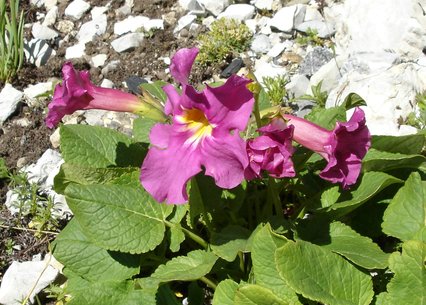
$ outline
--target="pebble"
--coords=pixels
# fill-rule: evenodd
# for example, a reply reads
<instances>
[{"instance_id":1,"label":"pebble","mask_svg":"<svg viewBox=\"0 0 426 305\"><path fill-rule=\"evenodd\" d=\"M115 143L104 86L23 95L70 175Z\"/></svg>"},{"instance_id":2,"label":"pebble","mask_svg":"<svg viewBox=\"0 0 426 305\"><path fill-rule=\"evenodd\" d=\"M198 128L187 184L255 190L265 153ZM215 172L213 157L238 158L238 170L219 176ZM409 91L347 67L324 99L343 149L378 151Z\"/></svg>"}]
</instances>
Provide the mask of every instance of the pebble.
<instances>
[{"instance_id":1,"label":"pebble","mask_svg":"<svg viewBox=\"0 0 426 305\"><path fill-rule=\"evenodd\" d=\"M304 75L311 76L321 68L325 64L331 60L334 56L330 49L323 47L315 47L312 51L307 54L300 65L299 73Z\"/></svg>"},{"instance_id":2,"label":"pebble","mask_svg":"<svg viewBox=\"0 0 426 305\"><path fill-rule=\"evenodd\" d=\"M119 61L121 60L114 60L110 62L101 70L102 75L107 76L108 74L117 70L121 62Z\"/></svg>"},{"instance_id":3,"label":"pebble","mask_svg":"<svg viewBox=\"0 0 426 305\"><path fill-rule=\"evenodd\" d=\"M119 35L121 35L130 32L135 32L139 29L143 27L149 19L148 17L142 16L130 16L125 19L121 21L116 22L114 25L114 34Z\"/></svg>"},{"instance_id":4,"label":"pebble","mask_svg":"<svg viewBox=\"0 0 426 305\"><path fill-rule=\"evenodd\" d=\"M68 20L59 20L55 27L59 32L66 34L70 33L74 28L74 24L72 21Z\"/></svg>"},{"instance_id":5,"label":"pebble","mask_svg":"<svg viewBox=\"0 0 426 305\"><path fill-rule=\"evenodd\" d=\"M59 148L60 144L60 128L58 128L50 135L49 139L52 146L52 147L56 149Z\"/></svg>"},{"instance_id":6,"label":"pebble","mask_svg":"<svg viewBox=\"0 0 426 305\"><path fill-rule=\"evenodd\" d=\"M44 5L47 11L48 11L52 8L58 4L58 0L44 0Z\"/></svg>"},{"instance_id":7,"label":"pebble","mask_svg":"<svg viewBox=\"0 0 426 305\"><path fill-rule=\"evenodd\" d=\"M45 40L37 39L35 38L26 43L24 41L24 53L26 60L30 63L34 64L38 67L45 65L50 58L56 55L56 51L49 46Z\"/></svg>"},{"instance_id":8,"label":"pebble","mask_svg":"<svg viewBox=\"0 0 426 305\"><path fill-rule=\"evenodd\" d=\"M101 87L106 88L113 88L115 87L114 83L110 80L105 78L106 79L103 79L101 84L100 85Z\"/></svg>"},{"instance_id":9,"label":"pebble","mask_svg":"<svg viewBox=\"0 0 426 305\"><path fill-rule=\"evenodd\" d=\"M107 26L107 17L105 14L101 14L94 19L85 23L81 25L80 29L77 35L77 40L78 38L79 43L86 43L90 41L92 41L97 37L101 36L106 32Z\"/></svg>"},{"instance_id":10,"label":"pebble","mask_svg":"<svg viewBox=\"0 0 426 305\"><path fill-rule=\"evenodd\" d=\"M50 26L54 25L56 21L58 14L58 8L57 6L53 6L53 7L49 9L46 15L42 24L42 25L47 27Z\"/></svg>"},{"instance_id":11,"label":"pebble","mask_svg":"<svg viewBox=\"0 0 426 305\"><path fill-rule=\"evenodd\" d=\"M75 45L67 48L66 51L65 55L65 59L80 58L87 54L85 54L85 44L83 43L79 43Z\"/></svg>"},{"instance_id":12,"label":"pebble","mask_svg":"<svg viewBox=\"0 0 426 305\"><path fill-rule=\"evenodd\" d=\"M296 4L298 5L294 5L281 8L274 16L271 20L270 26L280 31L285 32L290 32L301 23L303 22L306 10L306 6L301 4Z\"/></svg>"},{"instance_id":13,"label":"pebble","mask_svg":"<svg viewBox=\"0 0 426 305\"><path fill-rule=\"evenodd\" d=\"M144 34L142 33L129 33L116 39L111 42L111 45L116 52L120 53L140 46L142 43L144 39Z\"/></svg>"},{"instance_id":14,"label":"pebble","mask_svg":"<svg viewBox=\"0 0 426 305\"><path fill-rule=\"evenodd\" d=\"M273 0L256 0L254 4L257 9L264 10L268 10L268 11L272 10L273 2Z\"/></svg>"},{"instance_id":15,"label":"pebble","mask_svg":"<svg viewBox=\"0 0 426 305\"><path fill-rule=\"evenodd\" d=\"M215 16L218 16L225 8L229 6L230 2L230 0L198 0L198 3L203 6L206 10Z\"/></svg>"},{"instance_id":16,"label":"pebble","mask_svg":"<svg viewBox=\"0 0 426 305\"><path fill-rule=\"evenodd\" d=\"M48 40L54 39L54 38L58 36L58 34L55 30L51 29L50 28L39 23L34 23L32 27L32 34L35 39Z\"/></svg>"},{"instance_id":17,"label":"pebble","mask_svg":"<svg viewBox=\"0 0 426 305\"><path fill-rule=\"evenodd\" d=\"M91 63L93 67L100 67L104 65L108 57L108 55L106 54L100 54L93 56L91 59Z\"/></svg>"},{"instance_id":18,"label":"pebble","mask_svg":"<svg viewBox=\"0 0 426 305\"><path fill-rule=\"evenodd\" d=\"M236 74L243 66L243 60L240 58L236 58L221 72L220 76L223 78L229 78L232 74Z\"/></svg>"},{"instance_id":19,"label":"pebble","mask_svg":"<svg viewBox=\"0 0 426 305\"><path fill-rule=\"evenodd\" d=\"M86 12L90 9L90 4L85 1L81 0L74 0L66 7L65 11L65 15L72 18L79 20L84 14Z\"/></svg>"},{"instance_id":20,"label":"pebble","mask_svg":"<svg viewBox=\"0 0 426 305\"><path fill-rule=\"evenodd\" d=\"M232 4L226 8L224 12L223 12L218 15L218 19L222 18L235 19L241 21L243 21L249 19L253 17L255 11L255 7L251 5L247 4Z\"/></svg>"},{"instance_id":21,"label":"pebble","mask_svg":"<svg viewBox=\"0 0 426 305\"><path fill-rule=\"evenodd\" d=\"M24 90L24 95L28 101L28 105L35 104L34 103L39 96L48 93L46 92L51 92L53 89L53 83L51 82L42 82L34 85L30 85L26 88Z\"/></svg>"},{"instance_id":22,"label":"pebble","mask_svg":"<svg viewBox=\"0 0 426 305\"><path fill-rule=\"evenodd\" d=\"M11 84L7 83L6 83L3 89L1 90L0 95L0 125L1 125L8 119L10 115L14 113L17 107L23 96L22 92L14 88Z\"/></svg>"},{"instance_id":23,"label":"pebble","mask_svg":"<svg viewBox=\"0 0 426 305\"><path fill-rule=\"evenodd\" d=\"M134 94L140 94L142 93L139 87L142 83L147 83L147 81L139 76L134 75L129 77L125 80L126 85L130 92L131 92Z\"/></svg>"},{"instance_id":24,"label":"pebble","mask_svg":"<svg viewBox=\"0 0 426 305\"><path fill-rule=\"evenodd\" d=\"M250 48L253 52L260 53L266 54L271 48L271 44L268 36L266 35L260 34L262 35L256 35L253 39Z\"/></svg>"},{"instance_id":25,"label":"pebble","mask_svg":"<svg viewBox=\"0 0 426 305\"><path fill-rule=\"evenodd\" d=\"M330 38L335 33L335 29L333 25L331 24L327 24L326 22L318 20L309 20L311 21L306 21L297 26L296 25L296 30L306 33L309 29L312 30L316 30L317 34L318 37L323 38Z\"/></svg>"},{"instance_id":26,"label":"pebble","mask_svg":"<svg viewBox=\"0 0 426 305\"><path fill-rule=\"evenodd\" d=\"M174 30L173 32L176 33L180 32L183 29L188 27L195 21L197 17L194 15L188 14L186 15L181 17L178 21L177 25Z\"/></svg>"}]
</instances>

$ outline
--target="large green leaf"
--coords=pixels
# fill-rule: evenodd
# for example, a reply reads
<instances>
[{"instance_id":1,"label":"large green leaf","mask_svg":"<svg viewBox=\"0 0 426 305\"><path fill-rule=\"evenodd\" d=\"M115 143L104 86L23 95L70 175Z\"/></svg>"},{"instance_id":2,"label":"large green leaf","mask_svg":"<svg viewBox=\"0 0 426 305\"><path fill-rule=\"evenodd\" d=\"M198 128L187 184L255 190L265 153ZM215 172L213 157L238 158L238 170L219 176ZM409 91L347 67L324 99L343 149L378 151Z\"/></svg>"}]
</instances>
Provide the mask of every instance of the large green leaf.
<instances>
[{"instance_id":1,"label":"large green leaf","mask_svg":"<svg viewBox=\"0 0 426 305\"><path fill-rule=\"evenodd\" d=\"M398 192L392 200L385 212L383 218L382 228L385 233L398 238L404 241L412 239L422 240L426 240L426 182L421 180L419 173L413 172L407 180L405 184Z\"/></svg>"},{"instance_id":2,"label":"large green leaf","mask_svg":"<svg viewBox=\"0 0 426 305\"><path fill-rule=\"evenodd\" d=\"M283 299L284 299L290 304L300 304L297 296L295 292L284 280L280 275L276 265L272 263L275 259L275 252L277 248L279 248L287 243L287 239L277 234L273 233L269 224L267 224L257 232L254 237L251 249L252 250L253 272L257 284L268 288L278 296Z\"/></svg>"},{"instance_id":3,"label":"large green leaf","mask_svg":"<svg viewBox=\"0 0 426 305\"><path fill-rule=\"evenodd\" d=\"M145 118L138 118L133 121L133 136L136 141L141 142L150 143L149 135L152 127L158 122Z\"/></svg>"},{"instance_id":4,"label":"large green leaf","mask_svg":"<svg viewBox=\"0 0 426 305\"><path fill-rule=\"evenodd\" d=\"M236 292L239 286L239 284L229 279L227 279L220 282L215 290L212 303L214 305L235 305L234 300Z\"/></svg>"},{"instance_id":5,"label":"large green leaf","mask_svg":"<svg viewBox=\"0 0 426 305\"><path fill-rule=\"evenodd\" d=\"M160 204L156 203L142 188L112 185L83 185L71 184L66 188L65 193L67 201L70 207L83 229L85 234L93 241L100 246L107 249L133 253L138 253L147 252L155 248L163 240L165 228L164 221L166 216ZM173 211L169 208L169 212Z\"/></svg>"},{"instance_id":6,"label":"large green leaf","mask_svg":"<svg viewBox=\"0 0 426 305\"><path fill-rule=\"evenodd\" d=\"M244 285L239 287L236 292L234 300L234 305L288 305L289 303L279 298L270 290L264 287L257 285L250 284Z\"/></svg>"},{"instance_id":7,"label":"large green leaf","mask_svg":"<svg viewBox=\"0 0 426 305\"><path fill-rule=\"evenodd\" d=\"M159 101L164 102L167 100L167 96L162 88L162 87L166 85L168 83L161 81L156 81L152 83L144 83L140 84L140 88L141 87L147 91L154 97L156 97Z\"/></svg>"},{"instance_id":8,"label":"large green leaf","mask_svg":"<svg viewBox=\"0 0 426 305\"><path fill-rule=\"evenodd\" d=\"M425 144L426 136L418 133L413 135L399 136L372 136L372 145L371 147L377 150L389 152L394 153L408 154L408 155L421 153Z\"/></svg>"},{"instance_id":9,"label":"large green leaf","mask_svg":"<svg viewBox=\"0 0 426 305\"><path fill-rule=\"evenodd\" d=\"M334 210L336 215L343 215L348 213L369 200L374 196L384 189L390 185L397 183L401 183L403 181L385 173L377 172L367 172L362 176L362 180L360 184L357 189L351 192L352 199L341 202L337 202L329 207L328 210Z\"/></svg>"},{"instance_id":10,"label":"large green leaf","mask_svg":"<svg viewBox=\"0 0 426 305\"><path fill-rule=\"evenodd\" d=\"M306 117L310 121L321 126L322 127L330 130L334 128L337 121L342 122L346 121L346 110L342 107L336 107L325 109L317 107L312 110Z\"/></svg>"},{"instance_id":11,"label":"large green leaf","mask_svg":"<svg viewBox=\"0 0 426 305\"><path fill-rule=\"evenodd\" d=\"M426 163L426 157L419 155L409 155L397 153L393 153L380 151L374 149L370 149L367 154L363 160L363 171L387 171L400 168L418 168Z\"/></svg>"},{"instance_id":12,"label":"large green leaf","mask_svg":"<svg viewBox=\"0 0 426 305\"><path fill-rule=\"evenodd\" d=\"M137 143L133 143L131 139L125 135L111 129L96 126L80 125L64 125L60 127L61 145L61 152L65 162L77 164L81 166L95 167L98 168L116 166L140 166L146 152L146 147Z\"/></svg>"},{"instance_id":13,"label":"large green leaf","mask_svg":"<svg viewBox=\"0 0 426 305\"><path fill-rule=\"evenodd\" d=\"M169 261L164 265L160 265L152 275L151 277L155 278L163 282L176 281L191 281L196 280L200 278L209 273L218 258L214 253L201 250L195 250L190 252L185 256L176 257Z\"/></svg>"},{"instance_id":14,"label":"large green leaf","mask_svg":"<svg viewBox=\"0 0 426 305\"><path fill-rule=\"evenodd\" d=\"M365 305L370 304L373 296L372 282L370 277L357 269L343 258L341 256L319 246L302 241L288 242L282 247L275 252L275 261L281 276L296 292L301 294L307 298L327 304L334 305Z\"/></svg>"},{"instance_id":15,"label":"large green leaf","mask_svg":"<svg viewBox=\"0 0 426 305\"><path fill-rule=\"evenodd\" d=\"M134 275L139 273L139 256L124 253L108 251L96 245L88 240L77 220L73 218L55 240L53 253L56 259L77 274L82 277L91 281L118 281L127 279Z\"/></svg>"},{"instance_id":16,"label":"large green leaf","mask_svg":"<svg viewBox=\"0 0 426 305\"><path fill-rule=\"evenodd\" d=\"M131 167L119 168L115 167L107 168L99 168L83 167L75 164L63 163L59 172L54 178L55 186L55 191L62 194L64 193L65 189L70 183L74 183L86 185L93 184L114 184L115 181L124 175L132 174L130 173L135 172L139 172L139 168Z\"/></svg>"},{"instance_id":17,"label":"large green leaf","mask_svg":"<svg viewBox=\"0 0 426 305\"><path fill-rule=\"evenodd\" d=\"M408 241L402 244L402 253L396 252L391 255L389 261L390 268L395 274L387 286L387 293L382 293L380 297L381 301L376 303L382 305L393 304L416 305L422 305L426 304L426 271L425 267L426 259L426 244L421 241Z\"/></svg>"},{"instance_id":18,"label":"large green leaf","mask_svg":"<svg viewBox=\"0 0 426 305\"><path fill-rule=\"evenodd\" d=\"M231 225L225 228L219 233L212 233L211 240L211 248L214 253L225 260L230 262L234 261L239 251L240 252L247 252L247 243L251 232L247 229L240 226Z\"/></svg>"}]
</instances>

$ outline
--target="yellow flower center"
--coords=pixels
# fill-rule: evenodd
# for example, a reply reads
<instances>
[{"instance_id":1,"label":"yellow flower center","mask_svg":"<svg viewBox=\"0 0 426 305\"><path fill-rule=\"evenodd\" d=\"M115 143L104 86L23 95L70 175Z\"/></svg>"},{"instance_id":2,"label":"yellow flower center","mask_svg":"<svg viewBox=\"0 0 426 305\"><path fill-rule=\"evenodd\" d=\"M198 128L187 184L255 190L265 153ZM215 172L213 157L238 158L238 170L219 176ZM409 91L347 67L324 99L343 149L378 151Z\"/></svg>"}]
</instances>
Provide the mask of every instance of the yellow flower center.
<instances>
[{"instance_id":1,"label":"yellow flower center","mask_svg":"<svg viewBox=\"0 0 426 305\"><path fill-rule=\"evenodd\" d=\"M196 144L202 139L207 136L210 136L214 127L212 124L210 124L204 113L201 110L193 108L194 109L184 110L183 114L177 118L179 122L185 124L185 131L190 131L194 134L185 142L190 144L194 143Z\"/></svg>"}]
</instances>

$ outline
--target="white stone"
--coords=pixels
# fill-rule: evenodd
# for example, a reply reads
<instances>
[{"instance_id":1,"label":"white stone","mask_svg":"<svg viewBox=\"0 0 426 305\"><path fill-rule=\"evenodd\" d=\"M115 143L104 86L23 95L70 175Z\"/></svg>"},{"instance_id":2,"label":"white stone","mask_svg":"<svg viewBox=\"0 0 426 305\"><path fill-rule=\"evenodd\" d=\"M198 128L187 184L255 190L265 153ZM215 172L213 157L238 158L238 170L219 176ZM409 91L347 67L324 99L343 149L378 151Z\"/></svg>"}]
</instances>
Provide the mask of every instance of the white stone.
<instances>
[{"instance_id":1,"label":"white stone","mask_svg":"<svg viewBox=\"0 0 426 305\"><path fill-rule=\"evenodd\" d=\"M104 88L114 88L114 83L110 80L105 78L105 80L104 78L100 86Z\"/></svg>"},{"instance_id":2,"label":"white stone","mask_svg":"<svg viewBox=\"0 0 426 305\"><path fill-rule=\"evenodd\" d=\"M108 55L106 54L100 54L96 55L91 58L91 62L93 67L100 67L104 65L108 57Z\"/></svg>"},{"instance_id":3,"label":"white stone","mask_svg":"<svg viewBox=\"0 0 426 305\"><path fill-rule=\"evenodd\" d=\"M233 4L231 5L225 9L225 11L218 15L218 19L222 18L235 19L242 21L249 19L253 17L255 11L255 7L251 5L247 4Z\"/></svg>"},{"instance_id":4,"label":"white stone","mask_svg":"<svg viewBox=\"0 0 426 305\"><path fill-rule=\"evenodd\" d=\"M65 59L80 58L87 54L85 54L85 44L83 43L79 43L75 45L67 48L66 51L65 55Z\"/></svg>"},{"instance_id":5,"label":"white stone","mask_svg":"<svg viewBox=\"0 0 426 305\"><path fill-rule=\"evenodd\" d=\"M298 25L303 22L306 9L306 5L299 4L281 8L274 16L271 20L270 26L275 28L283 32L290 32Z\"/></svg>"},{"instance_id":6,"label":"white stone","mask_svg":"<svg viewBox=\"0 0 426 305\"><path fill-rule=\"evenodd\" d=\"M30 85L26 88L24 89L24 93L25 97L31 101L35 100L37 97L53 90L53 83L51 82L43 82L34 85Z\"/></svg>"},{"instance_id":7,"label":"white stone","mask_svg":"<svg viewBox=\"0 0 426 305\"><path fill-rule=\"evenodd\" d=\"M62 33L66 34L70 33L73 29L74 28L74 24L72 21L68 20L59 20L55 27L58 31Z\"/></svg>"},{"instance_id":8,"label":"white stone","mask_svg":"<svg viewBox=\"0 0 426 305\"><path fill-rule=\"evenodd\" d=\"M123 52L133 48L139 47L142 43L144 39L144 34L142 33L129 33L125 35L116 39L111 42L111 46L113 47L116 52Z\"/></svg>"},{"instance_id":9,"label":"white stone","mask_svg":"<svg viewBox=\"0 0 426 305\"><path fill-rule=\"evenodd\" d=\"M53 6L47 13L43 22L42 25L47 27L50 26L54 25L56 21L58 14L58 8L57 6Z\"/></svg>"},{"instance_id":10,"label":"white stone","mask_svg":"<svg viewBox=\"0 0 426 305\"><path fill-rule=\"evenodd\" d=\"M6 194L6 199L5 203L4 203L9 212L13 215L17 214L17 213L26 211L28 209L25 203L26 202L20 202L18 193L13 190L8 190Z\"/></svg>"},{"instance_id":11,"label":"white stone","mask_svg":"<svg viewBox=\"0 0 426 305\"><path fill-rule=\"evenodd\" d=\"M216 20L215 17L211 16L209 16L207 17L202 20L202 24L210 29L211 28L211 24Z\"/></svg>"},{"instance_id":12,"label":"white stone","mask_svg":"<svg viewBox=\"0 0 426 305\"><path fill-rule=\"evenodd\" d=\"M149 21L149 18L144 16L130 16L125 19L114 24L114 34L119 35L121 35L130 32L136 32L138 29L143 28L147 21Z\"/></svg>"},{"instance_id":13,"label":"white stone","mask_svg":"<svg viewBox=\"0 0 426 305\"><path fill-rule=\"evenodd\" d=\"M44 5L47 11L48 11L52 8L57 5L58 1L59 0L45 0L44 3Z\"/></svg>"},{"instance_id":14,"label":"white stone","mask_svg":"<svg viewBox=\"0 0 426 305\"><path fill-rule=\"evenodd\" d=\"M107 16L104 14L100 15L94 19L83 24L82 25L77 35L77 40L78 38L79 43L83 43L83 44L93 40L98 36L99 36L103 35L106 31L107 25Z\"/></svg>"},{"instance_id":15,"label":"white stone","mask_svg":"<svg viewBox=\"0 0 426 305\"><path fill-rule=\"evenodd\" d=\"M250 49L254 52L259 53L267 53L271 48L270 40L269 40L268 36L262 34L261 35L257 35L253 38Z\"/></svg>"},{"instance_id":16,"label":"white stone","mask_svg":"<svg viewBox=\"0 0 426 305\"><path fill-rule=\"evenodd\" d=\"M263 78L266 77L274 77L284 75L286 74L286 69L282 67L273 64L262 58L255 62L254 74L259 81L262 82Z\"/></svg>"},{"instance_id":17,"label":"white stone","mask_svg":"<svg viewBox=\"0 0 426 305\"><path fill-rule=\"evenodd\" d=\"M328 38L335 34L335 29L333 25L331 24L327 24L326 22L318 20L309 20L311 21L306 21L302 23L296 27L296 30L306 33L309 29L318 31L317 32L317 36L321 38Z\"/></svg>"},{"instance_id":18,"label":"white stone","mask_svg":"<svg viewBox=\"0 0 426 305\"><path fill-rule=\"evenodd\" d=\"M291 77L290 82L284 87L288 90L287 91L294 95L295 99L305 94L309 86L310 82L308 78L304 75L303 75L298 74Z\"/></svg>"},{"instance_id":19,"label":"white stone","mask_svg":"<svg viewBox=\"0 0 426 305\"><path fill-rule=\"evenodd\" d=\"M103 6L101 7L95 7L90 11L92 19L95 19L100 16L107 12L109 8L109 6Z\"/></svg>"},{"instance_id":20,"label":"white stone","mask_svg":"<svg viewBox=\"0 0 426 305\"><path fill-rule=\"evenodd\" d=\"M39 8L41 8L43 6L44 2L44 0L30 0L30 4L35 6Z\"/></svg>"},{"instance_id":21,"label":"white stone","mask_svg":"<svg viewBox=\"0 0 426 305\"><path fill-rule=\"evenodd\" d=\"M201 13L205 11L201 5L196 1L198 0L179 0L179 5L186 11L190 11L193 13Z\"/></svg>"},{"instance_id":22,"label":"white stone","mask_svg":"<svg viewBox=\"0 0 426 305\"><path fill-rule=\"evenodd\" d=\"M272 10L273 4L273 0L256 0L255 3L254 2L256 8L263 10Z\"/></svg>"},{"instance_id":23,"label":"white stone","mask_svg":"<svg viewBox=\"0 0 426 305\"><path fill-rule=\"evenodd\" d=\"M81 18L85 12L87 12L90 8L90 4L85 1L81 0L74 0L69 4L65 10L65 15L69 17L71 17L77 19L77 20Z\"/></svg>"},{"instance_id":24,"label":"white stone","mask_svg":"<svg viewBox=\"0 0 426 305\"><path fill-rule=\"evenodd\" d=\"M58 33L54 30L37 22L38 23L34 23L32 27L32 33L33 37L37 39L48 40L52 39L58 36Z\"/></svg>"},{"instance_id":25,"label":"white stone","mask_svg":"<svg viewBox=\"0 0 426 305\"><path fill-rule=\"evenodd\" d=\"M252 33L255 34L257 30L258 21L255 19L249 19L244 21L245 25L249 28Z\"/></svg>"},{"instance_id":26,"label":"white stone","mask_svg":"<svg viewBox=\"0 0 426 305\"><path fill-rule=\"evenodd\" d=\"M44 40L38 39L33 39L27 43L24 42L24 53L27 61L39 67L47 63L47 62L51 57L56 55L56 51L51 48Z\"/></svg>"},{"instance_id":27,"label":"white stone","mask_svg":"<svg viewBox=\"0 0 426 305\"><path fill-rule=\"evenodd\" d=\"M54 132L49 138L51 144L53 148L58 149L60 145L60 128L57 128Z\"/></svg>"},{"instance_id":28,"label":"white stone","mask_svg":"<svg viewBox=\"0 0 426 305\"><path fill-rule=\"evenodd\" d=\"M304 22L314 20L320 20L320 21L324 20L324 19L321 14L317 9L317 8L311 6L307 6L304 19Z\"/></svg>"},{"instance_id":29,"label":"white stone","mask_svg":"<svg viewBox=\"0 0 426 305\"><path fill-rule=\"evenodd\" d=\"M286 44L284 43L277 43L268 51L267 55L271 57L276 57L280 55L286 48Z\"/></svg>"},{"instance_id":30,"label":"white stone","mask_svg":"<svg viewBox=\"0 0 426 305\"><path fill-rule=\"evenodd\" d=\"M20 305L23 299L30 295L29 301L33 304L35 295L54 281L58 274L58 270L49 265L49 263L46 259L43 261L30 261L21 263L16 261L12 262L12 263L5 273L3 277L0 289L0 303L6 305Z\"/></svg>"},{"instance_id":31,"label":"white stone","mask_svg":"<svg viewBox=\"0 0 426 305\"><path fill-rule=\"evenodd\" d=\"M423 9L418 0L395 0L391 1L385 0L366 1L360 0L347 0L344 4L344 10L342 21L336 29L336 49L338 53L347 53L351 54L367 52L381 52L385 50L390 50L398 54L408 60L414 60L421 56L423 47L426 46L426 17L424 12L426 6L423 0Z\"/></svg>"},{"instance_id":32,"label":"white stone","mask_svg":"<svg viewBox=\"0 0 426 305\"><path fill-rule=\"evenodd\" d=\"M178 21L178 23L173 32L176 33L180 32L183 29L190 26L196 19L197 17L194 15L188 14L186 15L181 17Z\"/></svg>"},{"instance_id":33,"label":"white stone","mask_svg":"<svg viewBox=\"0 0 426 305\"><path fill-rule=\"evenodd\" d=\"M198 3L202 5L204 8L215 16L218 16L225 8L229 6L230 2L229 0L198 0Z\"/></svg>"},{"instance_id":34,"label":"white stone","mask_svg":"<svg viewBox=\"0 0 426 305\"><path fill-rule=\"evenodd\" d=\"M26 167L24 170L27 174L29 182L38 184L41 189L51 189L53 185L53 181L47 183L49 177L54 171L55 175L59 171L60 165L64 162L61 156L57 151L51 149L47 149L43 154L37 162Z\"/></svg>"},{"instance_id":35,"label":"white stone","mask_svg":"<svg viewBox=\"0 0 426 305\"><path fill-rule=\"evenodd\" d=\"M15 111L18 104L21 101L23 94L21 91L15 89L11 84L7 83L6 83L3 89L1 90L0 95L0 125L2 125L7 118Z\"/></svg>"},{"instance_id":36,"label":"white stone","mask_svg":"<svg viewBox=\"0 0 426 305\"><path fill-rule=\"evenodd\" d=\"M164 29L164 20L160 19L150 19L145 23L143 27L145 31L149 31L153 29Z\"/></svg>"},{"instance_id":37,"label":"white stone","mask_svg":"<svg viewBox=\"0 0 426 305\"><path fill-rule=\"evenodd\" d=\"M329 92L338 86L340 80L342 75L342 72L340 68L344 64L344 59L342 56L338 56L322 66L319 70L312 75L310 79L310 85L309 85L306 94L312 94L311 87L317 85L322 80L322 85L321 87L322 91L326 91Z\"/></svg>"}]
</instances>

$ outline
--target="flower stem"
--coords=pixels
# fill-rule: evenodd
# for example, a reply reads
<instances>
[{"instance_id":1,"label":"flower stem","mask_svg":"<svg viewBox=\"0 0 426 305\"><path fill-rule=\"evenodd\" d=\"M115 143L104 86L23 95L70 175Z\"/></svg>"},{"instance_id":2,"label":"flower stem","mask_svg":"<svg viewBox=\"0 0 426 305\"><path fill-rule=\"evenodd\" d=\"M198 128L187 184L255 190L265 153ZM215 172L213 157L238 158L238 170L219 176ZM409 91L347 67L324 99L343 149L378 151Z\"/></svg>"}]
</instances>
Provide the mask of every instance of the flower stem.
<instances>
[{"instance_id":1,"label":"flower stem","mask_svg":"<svg viewBox=\"0 0 426 305\"><path fill-rule=\"evenodd\" d=\"M254 108L254 114L256 122L257 128L260 128L262 124L261 123L261 119L259 105L259 94L254 94L255 99Z\"/></svg>"},{"instance_id":2,"label":"flower stem","mask_svg":"<svg viewBox=\"0 0 426 305\"><path fill-rule=\"evenodd\" d=\"M170 222L165 220L164 222L167 226L171 228L174 227L179 226L185 235L187 236L197 243L205 249L209 248L208 247L208 244L204 239L193 232L183 227L179 224L174 224Z\"/></svg>"},{"instance_id":3,"label":"flower stem","mask_svg":"<svg viewBox=\"0 0 426 305\"><path fill-rule=\"evenodd\" d=\"M214 290L216 289L217 285L216 283L215 283L211 280L204 276L198 279Z\"/></svg>"}]
</instances>

